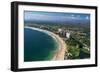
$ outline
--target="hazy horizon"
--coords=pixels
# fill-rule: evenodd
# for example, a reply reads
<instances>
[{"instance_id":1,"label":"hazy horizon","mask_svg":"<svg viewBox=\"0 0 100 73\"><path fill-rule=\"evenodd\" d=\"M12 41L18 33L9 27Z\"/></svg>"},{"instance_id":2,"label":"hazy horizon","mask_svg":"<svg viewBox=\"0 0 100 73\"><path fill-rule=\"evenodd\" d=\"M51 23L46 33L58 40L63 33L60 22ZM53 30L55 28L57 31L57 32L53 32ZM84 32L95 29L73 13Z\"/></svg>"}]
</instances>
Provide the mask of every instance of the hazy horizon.
<instances>
[{"instance_id":1,"label":"hazy horizon","mask_svg":"<svg viewBox=\"0 0 100 73\"><path fill-rule=\"evenodd\" d=\"M36 22L41 23L57 23L61 24L70 23L80 23L80 24L84 22L84 24L89 24L90 22L90 14L78 13L71 13L57 12L50 12L36 11L24 11L24 21L28 21L36 23Z\"/></svg>"}]
</instances>

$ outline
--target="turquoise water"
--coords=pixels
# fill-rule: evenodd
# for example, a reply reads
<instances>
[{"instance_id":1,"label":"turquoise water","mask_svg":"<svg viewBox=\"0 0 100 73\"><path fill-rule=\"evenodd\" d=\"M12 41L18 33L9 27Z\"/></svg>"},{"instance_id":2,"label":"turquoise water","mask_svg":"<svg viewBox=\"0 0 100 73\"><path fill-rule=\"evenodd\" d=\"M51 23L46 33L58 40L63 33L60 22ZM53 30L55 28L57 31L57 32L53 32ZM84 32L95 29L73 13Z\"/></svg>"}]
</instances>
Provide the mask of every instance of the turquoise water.
<instances>
[{"instance_id":1,"label":"turquoise water","mask_svg":"<svg viewBox=\"0 0 100 73\"><path fill-rule=\"evenodd\" d=\"M52 59L57 49L58 48L57 43L52 37L47 34L46 33L35 30L28 28L24 28L24 60L25 62L36 61L43 61Z\"/></svg>"}]
</instances>

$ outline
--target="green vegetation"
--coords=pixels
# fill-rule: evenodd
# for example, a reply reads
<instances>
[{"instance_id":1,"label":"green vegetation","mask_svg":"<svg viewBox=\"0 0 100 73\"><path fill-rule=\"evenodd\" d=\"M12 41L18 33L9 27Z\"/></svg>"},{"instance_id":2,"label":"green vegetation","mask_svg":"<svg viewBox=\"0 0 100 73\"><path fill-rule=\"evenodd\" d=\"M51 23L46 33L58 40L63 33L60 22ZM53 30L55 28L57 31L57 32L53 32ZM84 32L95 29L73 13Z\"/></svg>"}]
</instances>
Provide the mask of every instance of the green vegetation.
<instances>
[{"instance_id":1,"label":"green vegetation","mask_svg":"<svg viewBox=\"0 0 100 73\"><path fill-rule=\"evenodd\" d=\"M75 47L72 47L72 45L68 51L69 51L69 54L68 58L73 59L74 59L78 58L80 53L80 49Z\"/></svg>"},{"instance_id":2,"label":"green vegetation","mask_svg":"<svg viewBox=\"0 0 100 73\"><path fill-rule=\"evenodd\" d=\"M68 59L84 59L84 58L89 58L90 57L90 51L88 50L88 48L84 47L84 45L82 45L83 44L71 37L70 39L66 40L66 43L68 47ZM84 47L84 48L83 48Z\"/></svg>"}]
</instances>

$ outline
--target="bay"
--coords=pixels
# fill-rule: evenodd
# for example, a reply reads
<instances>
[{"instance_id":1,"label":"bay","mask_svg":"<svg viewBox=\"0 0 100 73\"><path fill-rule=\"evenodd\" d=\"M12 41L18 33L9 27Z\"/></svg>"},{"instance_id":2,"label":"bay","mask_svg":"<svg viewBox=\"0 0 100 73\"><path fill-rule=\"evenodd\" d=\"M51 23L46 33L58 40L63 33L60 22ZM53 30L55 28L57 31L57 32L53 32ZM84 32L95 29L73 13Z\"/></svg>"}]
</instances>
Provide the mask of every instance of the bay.
<instances>
[{"instance_id":1,"label":"bay","mask_svg":"<svg viewBox=\"0 0 100 73\"><path fill-rule=\"evenodd\" d=\"M40 61L51 60L54 56L57 49L57 43L50 35L46 34L46 33L31 29L27 28L24 28L24 61L27 62L36 61Z\"/></svg>"}]
</instances>

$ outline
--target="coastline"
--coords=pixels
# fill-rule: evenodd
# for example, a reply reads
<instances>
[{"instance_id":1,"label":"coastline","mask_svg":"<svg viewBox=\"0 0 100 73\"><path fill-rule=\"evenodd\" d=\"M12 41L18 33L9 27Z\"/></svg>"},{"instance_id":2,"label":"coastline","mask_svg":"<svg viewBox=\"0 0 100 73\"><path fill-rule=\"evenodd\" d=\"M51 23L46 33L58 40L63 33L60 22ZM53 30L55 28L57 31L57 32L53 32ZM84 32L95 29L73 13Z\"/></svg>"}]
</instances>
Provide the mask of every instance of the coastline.
<instances>
[{"instance_id":1,"label":"coastline","mask_svg":"<svg viewBox=\"0 0 100 73\"><path fill-rule=\"evenodd\" d=\"M65 52L67 48L66 44L61 37L58 37L60 36L52 32L45 30L33 27L24 26L26 27L23 28L28 28L42 32L43 32L49 35L53 38L55 39L55 40L59 45L58 44L58 49L54 56L52 60L64 60Z\"/></svg>"}]
</instances>

